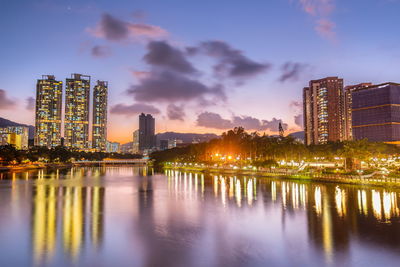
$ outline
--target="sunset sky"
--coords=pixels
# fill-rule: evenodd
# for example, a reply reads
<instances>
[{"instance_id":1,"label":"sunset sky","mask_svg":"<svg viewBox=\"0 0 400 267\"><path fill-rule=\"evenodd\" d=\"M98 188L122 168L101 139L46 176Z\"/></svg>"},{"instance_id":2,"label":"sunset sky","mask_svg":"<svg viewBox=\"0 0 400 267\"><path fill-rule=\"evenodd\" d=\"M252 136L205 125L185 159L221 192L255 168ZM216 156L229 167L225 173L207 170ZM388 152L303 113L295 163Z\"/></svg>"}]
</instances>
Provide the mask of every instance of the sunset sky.
<instances>
[{"instance_id":1,"label":"sunset sky","mask_svg":"<svg viewBox=\"0 0 400 267\"><path fill-rule=\"evenodd\" d=\"M0 117L23 123L34 124L34 102L36 81L42 75L53 74L62 82L73 73L91 75L93 85L96 80L109 80L109 120L108 137L110 141L128 142L138 125L138 115L141 111L155 115L157 132L172 131L179 132L220 133L232 127L241 125L247 129L270 133L277 131L277 125L281 120L288 132L301 130L301 93L309 80L332 76L343 77L346 85L364 82L379 83L389 81L400 82L400 46L399 23L400 1L396 0L262 0L237 1L215 0L114 1L106 0L91 1L79 0L20 0L16 1L2 1L0 12L1 45L0 54Z\"/></svg>"}]
</instances>

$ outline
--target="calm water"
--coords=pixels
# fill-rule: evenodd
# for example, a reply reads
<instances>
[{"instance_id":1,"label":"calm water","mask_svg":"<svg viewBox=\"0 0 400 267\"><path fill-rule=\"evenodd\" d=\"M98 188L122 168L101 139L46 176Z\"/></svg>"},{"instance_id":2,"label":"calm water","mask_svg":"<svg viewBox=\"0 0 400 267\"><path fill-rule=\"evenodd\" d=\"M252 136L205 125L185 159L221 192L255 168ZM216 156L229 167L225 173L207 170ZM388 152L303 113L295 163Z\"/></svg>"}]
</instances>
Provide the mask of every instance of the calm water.
<instances>
[{"instance_id":1,"label":"calm water","mask_svg":"<svg viewBox=\"0 0 400 267\"><path fill-rule=\"evenodd\" d=\"M105 168L76 168L64 170L46 170L0 174L0 266L75 266L260 266L400 266L400 191L388 189L337 184L307 183L265 178L222 176L205 176L200 174L172 171L156 174L150 169L133 167L109 167Z\"/></svg>"}]
</instances>

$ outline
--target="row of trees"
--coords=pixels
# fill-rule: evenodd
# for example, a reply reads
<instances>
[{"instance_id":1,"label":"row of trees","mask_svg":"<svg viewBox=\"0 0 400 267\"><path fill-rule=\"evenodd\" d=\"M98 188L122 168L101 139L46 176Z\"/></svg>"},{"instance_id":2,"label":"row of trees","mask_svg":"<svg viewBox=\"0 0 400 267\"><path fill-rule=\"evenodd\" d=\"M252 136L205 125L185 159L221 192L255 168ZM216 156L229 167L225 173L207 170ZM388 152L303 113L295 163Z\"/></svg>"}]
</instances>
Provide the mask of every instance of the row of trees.
<instances>
[{"instance_id":1,"label":"row of trees","mask_svg":"<svg viewBox=\"0 0 400 267\"><path fill-rule=\"evenodd\" d=\"M221 138L212 140L206 143L194 144L184 148L176 148L164 151L160 151L152 153L152 158L159 163L170 161L178 161L199 162L208 163L217 161L221 161L221 154L224 161L249 161L254 163L267 162L272 163L281 160L291 161L314 160L316 159L333 160L338 157L350 159L356 159L360 161L366 161L373 157L382 157L391 154L396 154L400 153L400 149L396 146L383 143L371 142L364 140L339 142L335 142L321 145L306 146L292 137L291 136L281 137L262 135L257 132L248 133L240 126L222 134Z\"/></svg>"},{"instance_id":2,"label":"row of trees","mask_svg":"<svg viewBox=\"0 0 400 267\"><path fill-rule=\"evenodd\" d=\"M59 162L69 162L72 160L102 160L105 158L116 158L120 159L125 158L140 158L142 155L135 155L114 153L92 152L86 152L74 150L71 150L61 146L50 149L43 147L33 147L28 150L17 150L14 146L10 145L0 146L0 160L1 164L6 165L13 164L19 164L26 161L35 162L41 161L42 162L48 162L52 163Z\"/></svg>"}]
</instances>

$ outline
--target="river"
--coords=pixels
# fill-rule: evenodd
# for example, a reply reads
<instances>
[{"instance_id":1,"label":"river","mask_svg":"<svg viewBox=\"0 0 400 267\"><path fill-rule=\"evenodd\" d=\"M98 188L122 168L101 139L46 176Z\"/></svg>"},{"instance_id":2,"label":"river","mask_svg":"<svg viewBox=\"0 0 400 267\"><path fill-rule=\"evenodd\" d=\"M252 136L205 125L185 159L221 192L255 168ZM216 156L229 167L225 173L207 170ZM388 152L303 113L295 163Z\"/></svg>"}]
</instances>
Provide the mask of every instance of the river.
<instances>
[{"instance_id":1,"label":"river","mask_svg":"<svg viewBox=\"0 0 400 267\"><path fill-rule=\"evenodd\" d=\"M169 170L157 174L153 169L125 166L115 167L92 167L0 173L0 266L227 266L398 266L400 261L400 190L355 185L304 182L274 178L241 177L184 172Z\"/></svg>"}]
</instances>

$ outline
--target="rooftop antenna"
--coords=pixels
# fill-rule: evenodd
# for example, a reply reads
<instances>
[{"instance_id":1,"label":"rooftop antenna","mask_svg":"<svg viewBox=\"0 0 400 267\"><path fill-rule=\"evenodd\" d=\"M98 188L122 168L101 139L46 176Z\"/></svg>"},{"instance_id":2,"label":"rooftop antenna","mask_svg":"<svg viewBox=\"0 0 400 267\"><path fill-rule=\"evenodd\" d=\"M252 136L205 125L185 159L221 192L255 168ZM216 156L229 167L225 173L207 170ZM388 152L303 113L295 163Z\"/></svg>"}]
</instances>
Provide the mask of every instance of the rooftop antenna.
<instances>
[{"instance_id":1,"label":"rooftop antenna","mask_svg":"<svg viewBox=\"0 0 400 267\"><path fill-rule=\"evenodd\" d=\"M284 137L284 130L282 126L281 122L279 122L279 135L280 137Z\"/></svg>"}]
</instances>

